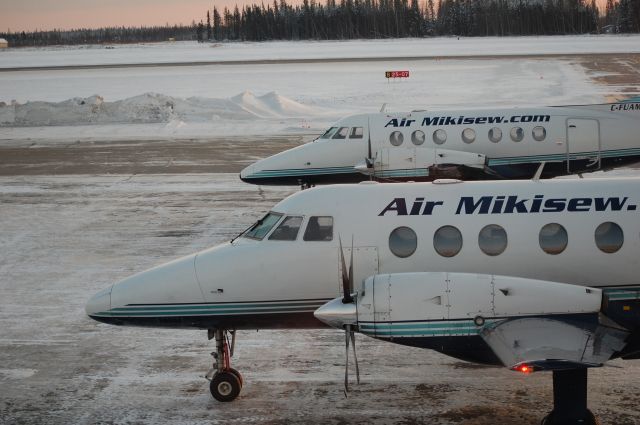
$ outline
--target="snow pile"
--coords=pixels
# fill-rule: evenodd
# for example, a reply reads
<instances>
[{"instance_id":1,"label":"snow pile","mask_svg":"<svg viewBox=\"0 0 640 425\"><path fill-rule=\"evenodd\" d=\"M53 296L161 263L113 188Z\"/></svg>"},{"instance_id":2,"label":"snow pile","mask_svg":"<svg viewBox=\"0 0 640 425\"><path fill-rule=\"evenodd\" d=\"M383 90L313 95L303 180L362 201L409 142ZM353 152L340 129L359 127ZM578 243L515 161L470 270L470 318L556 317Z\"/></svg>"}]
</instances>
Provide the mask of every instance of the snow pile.
<instances>
[{"instance_id":1,"label":"snow pile","mask_svg":"<svg viewBox=\"0 0 640 425\"><path fill-rule=\"evenodd\" d=\"M307 106L273 92L260 96L256 96L248 91L228 99L196 97L181 98L152 93L148 93L108 103L100 96L96 95L85 98L74 98L59 102L28 101L22 104L14 101L8 104L0 102L0 127L60 126L98 124L134 124L167 123L173 127L180 128L188 122L208 122L222 120L282 119L293 118L304 118L322 115L326 112L321 108Z\"/></svg>"}]
</instances>

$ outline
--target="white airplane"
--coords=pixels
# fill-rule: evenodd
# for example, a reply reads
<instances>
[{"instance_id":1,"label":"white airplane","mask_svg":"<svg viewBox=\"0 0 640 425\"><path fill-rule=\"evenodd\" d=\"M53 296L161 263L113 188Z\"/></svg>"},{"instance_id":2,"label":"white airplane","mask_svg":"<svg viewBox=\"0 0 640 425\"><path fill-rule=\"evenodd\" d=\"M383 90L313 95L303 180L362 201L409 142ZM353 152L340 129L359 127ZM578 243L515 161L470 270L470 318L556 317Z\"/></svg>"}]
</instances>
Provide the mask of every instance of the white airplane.
<instances>
[{"instance_id":1,"label":"white airplane","mask_svg":"<svg viewBox=\"0 0 640 425\"><path fill-rule=\"evenodd\" d=\"M519 371L554 370L555 407L546 424L566 423L567 418L583 421L593 417L586 407L587 368L600 366L612 358L639 358L640 288L636 266L640 253L640 178L471 182L440 179L432 183L385 184L374 182L319 187L299 192L282 201L244 233L226 243L137 274L107 288L89 300L85 312L95 320L116 325L208 329L210 339L216 337L216 361L209 373L211 394L219 401L232 401L240 392L243 378L230 364L237 329L312 328L322 327L320 320L345 330L349 342L354 331L395 343L428 348L466 361L501 365ZM348 268L343 257L351 258Z\"/></svg>"},{"instance_id":2,"label":"white airplane","mask_svg":"<svg viewBox=\"0 0 640 425\"><path fill-rule=\"evenodd\" d=\"M410 180L432 180L438 178L458 178L466 180L489 179L530 179L541 163L546 163L541 176L545 178L561 175L597 171L640 161L640 97L619 103L578 106L562 106L514 109L434 111L415 111L408 113L381 113L356 115L345 118L335 124L316 140L258 161L241 171L240 178L247 183L262 184L311 186L316 184L357 182L370 179L395 181Z\"/></svg>"}]
</instances>

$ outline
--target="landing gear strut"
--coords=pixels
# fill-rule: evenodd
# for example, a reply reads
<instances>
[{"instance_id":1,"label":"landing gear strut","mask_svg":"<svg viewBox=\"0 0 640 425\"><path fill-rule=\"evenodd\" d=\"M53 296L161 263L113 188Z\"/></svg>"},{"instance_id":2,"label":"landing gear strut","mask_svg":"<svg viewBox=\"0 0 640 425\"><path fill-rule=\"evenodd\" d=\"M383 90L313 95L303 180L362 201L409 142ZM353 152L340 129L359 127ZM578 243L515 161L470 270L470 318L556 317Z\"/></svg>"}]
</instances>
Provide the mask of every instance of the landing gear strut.
<instances>
[{"instance_id":1,"label":"landing gear strut","mask_svg":"<svg viewBox=\"0 0 640 425\"><path fill-rule=\"evenodd\" d=\"M230 361L233 354L235 343L235 331L219 330L209 330L209 339L215 338L216 344L216 351L211 353L214 358L214 362L211 368L205 376L210 382L210 390L213 397L217 400L223 402L228 402L234 400L239 394L243 384L243 379L241 374L237 370L232 368ZM231 344L229 344L228 336L229 332L232 335Z\"/></svg>"},{"instance_id":2,"label":"landing gear strut","mask_svg":"<svg viewBox=\"0 0 640 425\"><path fill-rule=\"evenodd\" d=\"M587 392L588 368L580 368L582 369L559 370L553 371L554 409L542 420L541 425L600 425L599 421L587 407Z\"/></svg>"}]
</instances>

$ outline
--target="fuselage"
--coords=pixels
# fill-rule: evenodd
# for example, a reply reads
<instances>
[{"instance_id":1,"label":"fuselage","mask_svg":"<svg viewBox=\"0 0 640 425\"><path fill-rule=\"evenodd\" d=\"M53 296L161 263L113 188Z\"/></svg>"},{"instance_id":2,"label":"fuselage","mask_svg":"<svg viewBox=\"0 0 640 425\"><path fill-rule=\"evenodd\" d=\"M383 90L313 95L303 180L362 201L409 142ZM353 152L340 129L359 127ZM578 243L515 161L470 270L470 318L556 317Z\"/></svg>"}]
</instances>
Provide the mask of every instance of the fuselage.
<instances>
[{"instance_id":1,"label":"fuselage","mask_svg":"<svg viewBox=\"0 0 640 425\"><path fill-rule=\"evenodd\" d=\"M245 329L268 328L310 328L324 326L312 316L315 309L341 293L340 241L346 258L353 249L354 281L358 286L369 276L382 273L423 272L459 272L511 276L608 289L625 288L635 291L640 287L635 266L640 254L640 178L622 179L580 179L529 181L405 183L397 184L366 183L320 187L298 192L274 206L271 212L240 238L127 278L93 297L87 305L87 313L96 320L114 324L163 327Z\"/></svg>"},{"instance_id":2,"label":"fuselage","mask_svg":"<svg viewBox=\"0 0 640 425\"><path fill-rule=\"evenodd\" d=\"M259 161L242 170L240 177L245 182L259 184L305 185L358 182L372 178L380 180L429 180L446 177L458 177L466 180L485 179L514 179L531 178L540 164L544 161L543 178L615 167L640 160L640 101L611 104L526 108L431 111L415 111L408 113L382 113L355 115L340 120L316 140Z\"/></svg>"}]
</instances>

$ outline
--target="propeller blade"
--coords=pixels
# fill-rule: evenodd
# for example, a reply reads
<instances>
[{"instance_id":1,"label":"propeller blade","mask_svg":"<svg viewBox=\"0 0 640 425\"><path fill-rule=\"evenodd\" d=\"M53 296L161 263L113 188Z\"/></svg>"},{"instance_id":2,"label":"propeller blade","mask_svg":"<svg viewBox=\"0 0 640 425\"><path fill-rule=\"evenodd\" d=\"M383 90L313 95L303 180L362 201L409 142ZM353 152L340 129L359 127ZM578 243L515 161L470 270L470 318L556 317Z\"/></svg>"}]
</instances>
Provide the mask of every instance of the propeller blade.
<instances>
[{"instance_id":1,"label":"propeller blade","mask_svg":"<svg viewBox=\"0 0 640 425\"><path fill-rule=\"evenodd\" d=\"M344 304L348 303L353 302L353 298L351 296L351 278L350 274L352 273L350 268L348 273L344 257L343 249L340 236L339 237L340 259L341 260L342 270L343 301Z\"/></svg>"},{"instance_id":2,"label":"propeller blade","mask_svg":"<svg viewBox=\"0 0 640 425\"><path fill-rule=\"evenodd\" d=\"M350 330L350 337L354 355L355 364L356 372L357 384L360 384L359 368L356 350L355 336L355 332L352 330ZM351 328L350 324L349 327Z\"/></svg>"},{"instance_id":3,"label":"propeller blade","mask_svg":"<svg viewBox=\"0 0 640 425\"><path fill-rule=\"evenodd\" d=\"M348 383L348 378L349 356L349 345L350 337L349 339L350 329L350 325L345 325L345 347L346 349L345 354L346 354L345 359L345 370L344 391L345 397L348 397L348 390L349 392Z\"/></svg>"},{"instance_id":4,"label":"propeller blade","mask_svg":"<svg viewBox=\"0 0 640 425\"><path fill-rule=\"evenodd\" d=\"M353 293L354 289L353 284L354 284L353 279L353 273L354 263L353 259L354 249L354 238L352 234L352 240L350 257L349 276L349 298L350 302L353 302L353 299L351 295Z\"/></svg>"},{"instance_id":5,"label":"propeller blade","mask_svg":"<svg viewBox=\"0 0 640 425\"><path fill-rule=\"evenodd\" d=\"M372 161L372 151L371 138L370 134L371 132L370 119L368 116L368 147L367 164L369 167L373 166Z\"/></svg>"}]
</instances>

